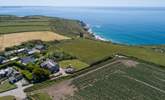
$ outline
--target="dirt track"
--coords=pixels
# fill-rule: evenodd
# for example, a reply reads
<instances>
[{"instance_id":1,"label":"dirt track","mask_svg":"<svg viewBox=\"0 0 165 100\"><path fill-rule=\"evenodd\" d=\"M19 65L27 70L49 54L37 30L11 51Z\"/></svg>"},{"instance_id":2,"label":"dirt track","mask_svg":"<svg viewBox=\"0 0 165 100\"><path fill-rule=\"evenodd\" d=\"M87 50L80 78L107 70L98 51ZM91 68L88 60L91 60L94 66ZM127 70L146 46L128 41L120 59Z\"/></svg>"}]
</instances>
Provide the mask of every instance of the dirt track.
<instances>
[{"instance_id":1,"label":"dirt track","mask_svg":"<svg viewBox=\"0 0 165 100\"><path fill-rule=\"evenodd\" d=\"M76 79L84 76L94 72L101 69L109 66L120 62L121 61L116 60L118 61L115 61L100 67L90 71L81 75L80 75L77 77L67 80L61 82L57 84L51 86L41 90L39 90L47 93L52 97L53 100L65 100L66 98L66 96L73 96L76 91L78 90L77 87L72 84L72 81Z\"/></svg>"}]
</instances>

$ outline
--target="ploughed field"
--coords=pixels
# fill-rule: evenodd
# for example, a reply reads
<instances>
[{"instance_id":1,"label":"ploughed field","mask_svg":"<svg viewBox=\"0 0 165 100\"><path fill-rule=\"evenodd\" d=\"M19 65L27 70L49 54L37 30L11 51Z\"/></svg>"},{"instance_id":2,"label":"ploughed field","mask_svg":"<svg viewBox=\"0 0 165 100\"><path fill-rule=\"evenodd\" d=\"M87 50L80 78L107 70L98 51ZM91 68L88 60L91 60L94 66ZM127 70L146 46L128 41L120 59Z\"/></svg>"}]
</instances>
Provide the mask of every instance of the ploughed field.
<instances>
[{"instance_id":1,"label":"ploughed field","mask_svg":"<svg viewBox=\"0 0 165 100\"><path fill-rule=\"evenodd\" d=\"M5 34L0 36L0 47L1 47L0 49L2 50L6 48L7 47L11 47L16 45L20 45L21 43L33 40L37 40L48 41L58 40L69 39L69 38L62 35L57 34L53 32L47 31L42 31L38 32L25 32L17 33L9 34Z\"/></svg>"},{"instance_id":2,"label":"ploughed field","mask_svg":"<svg viewBox=\"0 0 165 100\"><path fill-rule=\"evenodd\" d=\"M72 83L77 89L74 94L74 95L67 98L67 100L164 100L165 96L165 70L154 66L130 60L119 60L112 64L108 63L107 62L104 66L102 64L103 68L81 76L73 80Z\"/></svg>"}]
</instances>

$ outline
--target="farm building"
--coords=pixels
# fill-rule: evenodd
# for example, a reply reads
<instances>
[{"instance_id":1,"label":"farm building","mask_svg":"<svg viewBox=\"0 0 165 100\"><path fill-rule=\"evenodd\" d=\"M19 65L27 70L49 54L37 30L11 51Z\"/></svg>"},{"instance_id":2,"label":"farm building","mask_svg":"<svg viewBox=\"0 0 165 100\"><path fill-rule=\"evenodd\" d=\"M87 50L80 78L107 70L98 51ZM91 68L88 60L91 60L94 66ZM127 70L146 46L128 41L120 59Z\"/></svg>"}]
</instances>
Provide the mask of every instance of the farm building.
<instances>
[{"instance_id":1,"label":"farm building","mask_svg":"<svg viewBox=\"0 0 165 100\"><path fill-rule=\"evenodd\" d=\"M48 69L49 70L53 73L55 73L59 71L59 64L55 62L52 60L48 60L46 61L42 63L41 62L41 67L44 68Z\"/></svg>"}]
</instances>

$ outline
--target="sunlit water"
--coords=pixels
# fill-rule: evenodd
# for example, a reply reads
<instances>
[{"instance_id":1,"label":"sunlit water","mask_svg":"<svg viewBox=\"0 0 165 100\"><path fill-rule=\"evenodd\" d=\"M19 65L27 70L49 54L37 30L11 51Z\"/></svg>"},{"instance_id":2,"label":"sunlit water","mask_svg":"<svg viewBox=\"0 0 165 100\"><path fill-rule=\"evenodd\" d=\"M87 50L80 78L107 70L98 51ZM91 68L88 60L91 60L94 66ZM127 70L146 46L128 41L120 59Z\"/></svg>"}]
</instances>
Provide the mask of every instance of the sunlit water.
<instances>
[{"instance_id":1,"label":"sunlit water","mask_svg":"<svg viewBox=\"0 0 165 100\"><path fill-rule=\"evenodd\" d=\"M51 16L67 18L72 19L76 19L81 20L89 24L92 29L93 32L98 35L106 39L116 43L126 44L135 45L139 45L146 44L144 45L151 44L165 44L165 10L164 8L160 9L134 9L130 8L126 9L120 8L72 8L67 8L47 7L0 7L0 14L15 15L19 16L36 15L40 15Z\"/></svg>"}]
</instances>

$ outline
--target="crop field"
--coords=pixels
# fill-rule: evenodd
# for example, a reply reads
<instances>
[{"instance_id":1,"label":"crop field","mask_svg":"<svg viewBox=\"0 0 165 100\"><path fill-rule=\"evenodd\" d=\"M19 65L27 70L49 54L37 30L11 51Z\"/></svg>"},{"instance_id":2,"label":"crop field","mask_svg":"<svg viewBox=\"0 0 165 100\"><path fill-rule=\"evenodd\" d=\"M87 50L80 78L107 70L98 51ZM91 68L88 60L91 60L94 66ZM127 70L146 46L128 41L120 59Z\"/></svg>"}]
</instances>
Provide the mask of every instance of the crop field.
<instances>
[{"instance_id":1,"label":"crop field","mask_svg":"<svg viewBox=\"0 0 165 100\"><path fill-rule=\"evenodd\" d=\"M74 40L70 40L62 42L58 45L58 49L59 48L65 52L66 52L72 55L77 57L82 61L87 62L85 63L91 64L95 62L99 61L110 56L114 56L116 54L121 54L126 55L130 57L134 57L148 62L154 63L160 65L165 66L165 60L164 62L165 56L165 55L161 53L155 51L149 48L143 48L134 46L130 46L120 45L109 43L97 41L85 39L76 39Z\"/></svg>"},{"instance_id":2,"label":"crop field","mask_svg":"<svg viewBox=\"0 0 165 100\"><path fill-rule=\"evenodd\" d=\"M53 32L45 31L42 31L38 32L25 32L17 33L9 34L5 34L0 36L0 46L2 50L7 47L11 47L16 45L20 45L21 43L33 40L37 40L48 41L58 40L69 39L69 38L55 33Z\"/></svg>"},{"instance_id":3,"label":"crop field","mask_svg":"<svg viewBox=\"0 0 165 100\"><path fill-rule=\"evenodd\" d=\"M118 61L112 64L107 64L102 67L102 69L96 70L92 72L77 78L72 81L72 85L74 85L77 89L74 94L73 96L67 97L67 100L164 100L165 96L165 70L154 66L130 60L118 60Z\"/></svg>"}]
</instances>

